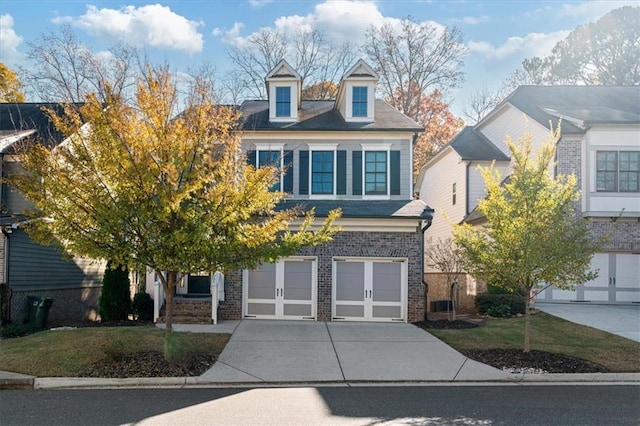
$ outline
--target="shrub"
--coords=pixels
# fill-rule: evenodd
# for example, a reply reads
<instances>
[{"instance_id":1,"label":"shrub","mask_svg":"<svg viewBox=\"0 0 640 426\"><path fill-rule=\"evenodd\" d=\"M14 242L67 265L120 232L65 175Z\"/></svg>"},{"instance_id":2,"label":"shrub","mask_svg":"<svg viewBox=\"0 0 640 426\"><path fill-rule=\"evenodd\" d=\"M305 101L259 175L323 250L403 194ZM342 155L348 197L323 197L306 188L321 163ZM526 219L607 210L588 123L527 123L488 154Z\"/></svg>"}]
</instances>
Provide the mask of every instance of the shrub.
<instances>
[{"instance_id":1,"label":"shrub","mask_svg":"<svg viewBox=\"0 0 640 426\"><path fill-rule=\"evenodd\" d=\"M12 324L0 328L0 338L13 338L26 336L43 330L43 329L34 325L30 324Z\"/></svg>"},{"instance_id":2,"label":"shrub","mask_svg":"<svg viewBox=\"0 0 640 426\"><path fill-rule=\"evenodd\" d=\"M103 283L99 305L100 316L103 322L127 320L131 309L130 288L129 274L127 267L115 266L108 262L103 279Z\"/></svg>"},{"instance_id":3,"label":"shrub","mask_svg":"<svg viewBox=\"0 0 640 426\"><path fill-rule=\"evenodd\" d=\"M513 294L494 294L485 293L476 296L475 303L477 311L481 314L485 315L489 315L488 310L492 308L497 309L501 306L504 305L508 307L510 311L510 315L521 314L525 314L525 301L523 297Z\"/></svg>"},{"instance_id":4,"label":"shrub","mask_svg":"<svg viewBox=\"0 0 640 426\"><path fill-rule=\"evenodd\" d=\"M148 293L144 292L139 292L135 294L132 305L133 310L134 318L138 320L150 321L154 319L153 318L154 303L151 297Z\"/></svg>"},{"instance_id":5,"label":"shrub","mask_svg":"<svg viewBox=\"0 0 640 426\"><path fill-rule=\"evenodd\" d=\"M499 305L495 306L491 306L491 307L487 309L486 314L492 317L501 318L511 317L511 309L509 305Z\"/></svg>"}]
</instances>

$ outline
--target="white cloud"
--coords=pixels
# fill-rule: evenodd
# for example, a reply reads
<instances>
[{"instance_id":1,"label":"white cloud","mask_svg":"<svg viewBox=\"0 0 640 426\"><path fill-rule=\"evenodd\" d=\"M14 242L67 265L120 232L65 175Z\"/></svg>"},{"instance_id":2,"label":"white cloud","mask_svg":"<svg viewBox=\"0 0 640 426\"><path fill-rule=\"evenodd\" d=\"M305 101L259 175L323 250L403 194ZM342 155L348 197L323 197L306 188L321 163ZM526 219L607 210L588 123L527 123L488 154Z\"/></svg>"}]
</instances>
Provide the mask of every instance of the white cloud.
<instances>
[{"instance_id":1,"label":"white cloud","mask_svg":"<svg viewBox=\"0 0 640 426\"><path fill-rule=\"evenodd\" d=\"M69 23L74 26L83 29L92 35L109 39L115 39L139 47L147 46L161 48L165 48L193 53L203 51L203 37L196 29L204 23L192 21L171 11L169 7L156 4L138 7L128 6L118 9L99 9L95 6L89 5L85 14L78 17L64 17L53 19L57 23Z\"/></svg>"},{"instance_id":2,"label":"white cloud","mask_svg":"<svg viewBox=\"0 0 640 426\"><path fill-rule=\"evenodd\" d=\"M639 4L637 0L610 0L606 1L598 0L593 1L587 1L580 3L569 3L563 4L559 12L561 16L565 16L585 18L589 21L594 21L606 14L612 10L625 6L638 6Z\"/></svg>"},{"instance_id":3,"label":"white cloud","mask_svg":"<svg viewBox=\"0 0 640 426\"><path fill-rule=\"evenodd\" d=\"M260 8L272 2L274 0L250 0L248 1L252 8Z\"/></svg>"},{"instance_id":4,"label":"white cloud","mask_svg":"<svg viewBox=\"0 0 640 426\"><path fill-rule=\"evenodd\" d=\"M495 46L490 43L483 41L471 41L466 44L471 52L477 52L483 55L486 59L493 60L504 60L515 56L525 58L536 56L547 56L558 41L564 39L569 33L569 31L559 31L550 33L530 33L523 37L509 37L501 46Z\"/></svg>"},{"instance_id":5,"label":"white cloud","mask_svg":"<svg viewBox=\"0 0 640 426\"><path fill-rule=\"evenodd\" d=\"M309 31L315 29L323 31L329 41L341 42L347 40L357 45L364 41L367 29L371 26L379 27L384 24L398 25L403 20L383 16L379 10L376 2L368 0L346 0L342 1L332 0L327 0L315 6L313 11L305 16L295 15L282 16L276 19L272 28L289 35L298 30ZM235 45L245 42L249 36L241 38L237 22L231 30L226 30L222 38L225 43ZM444 29L443 25L430 21L429 23L439 29ZM213 34L218 37L222 34L217 28Z\"/></svg>"},{"instance_id":6,"label":"white cloud","mask_svg":"<svg viewBox=\"0 0 640 426\"><path fill-rule=\"evenodd\" d=\"M18 46L22 43L23 37L18 35L13 28L14 23L12 15L6 14L0 16L0 53L1 51L0 60L6 63L8 66L13 67L22 60L22 54L17 51Z\"/></svg>"},{"instance_id":7,"label":"white cloud","mask_svg":"<svg viewBox=\"0 0 640 426\"><path fill-rule=\"evenodd\" d=\"M470 25L475 25L487 22L489 21L489 17L484 15L482 16L464 16L466 17L452 19L453 24L454 23L460 23Z\"/></svg>"},{"instance_id":8,"label":"white cloud","mask_svg":"<svg viewBox=\"0 0 640 426\"><path fill-rule=\"evenodd\" d=\"M240 33L241 30L244 26L244 24L240 22L234 22L233 27L229 30L219 28L215 28L212 32L213 36L222 38L223 43L234 46L240 46L246 42L246 38L241 36Z\"/></svg>"}]
</instances>

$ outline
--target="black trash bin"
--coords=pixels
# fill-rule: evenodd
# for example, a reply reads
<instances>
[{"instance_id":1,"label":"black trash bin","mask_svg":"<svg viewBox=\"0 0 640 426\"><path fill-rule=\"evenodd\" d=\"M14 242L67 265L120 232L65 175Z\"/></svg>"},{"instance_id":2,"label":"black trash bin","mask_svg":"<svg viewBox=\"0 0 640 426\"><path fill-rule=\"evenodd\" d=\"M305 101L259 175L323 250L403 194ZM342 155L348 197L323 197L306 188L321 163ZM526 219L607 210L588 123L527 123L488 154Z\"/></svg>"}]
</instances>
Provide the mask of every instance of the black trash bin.
<instances>
[{"instance_id":1,"label":"black trash bin","mask_svg":"<svg viewBox=\"0 0 640 426\"><path fill-rule=\"evenodd\" d=\"M49 311L53 303L53 299L44 297L27 296L28 310L28 323L33 326L39 328L45 328L47 322Z\"/></svg>"}]
</instances>

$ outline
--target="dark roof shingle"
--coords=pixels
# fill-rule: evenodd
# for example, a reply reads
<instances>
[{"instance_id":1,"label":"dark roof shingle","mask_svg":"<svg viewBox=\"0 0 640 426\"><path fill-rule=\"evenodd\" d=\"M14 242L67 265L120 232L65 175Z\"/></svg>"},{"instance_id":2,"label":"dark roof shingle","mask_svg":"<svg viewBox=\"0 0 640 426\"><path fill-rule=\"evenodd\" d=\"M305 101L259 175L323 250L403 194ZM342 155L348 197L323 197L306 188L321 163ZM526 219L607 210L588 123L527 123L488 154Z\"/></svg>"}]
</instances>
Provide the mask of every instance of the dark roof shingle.
<instances>
[{"instance_id":1,"label":"dark roof shingle","mask_svg":"<svg viewBox=\"0 0 640 426\"><path fill-rule=\"evenodd\" d=\"M374 122L347 122L338 110L334 109L334 101L318 100L303 101L298 114L298 122L269 122L269 103L265 100L245 101L240 108L243 114L242 127L245 131L275 130L310 131L320 130L325 131L402 131L420 132L424 130L421 126L385 102L377 99L375 103Z\"/></svg>"},{"instance_id":2,"label":"dark roof shingle","mask_svg":"<svg viewBox=\"0 0 640 426\"><path fill-rule=\"evenodd\" d=\"M434 211L421 200L285 200L278 204L277 210L282 210L300 206L305 212L315 207L315 213L316 217L327 217L328 213L337 208L342 209L342 218L369 218L402 219L414 219L427 220L432 218Z\"/></svg>"}]
</instances>

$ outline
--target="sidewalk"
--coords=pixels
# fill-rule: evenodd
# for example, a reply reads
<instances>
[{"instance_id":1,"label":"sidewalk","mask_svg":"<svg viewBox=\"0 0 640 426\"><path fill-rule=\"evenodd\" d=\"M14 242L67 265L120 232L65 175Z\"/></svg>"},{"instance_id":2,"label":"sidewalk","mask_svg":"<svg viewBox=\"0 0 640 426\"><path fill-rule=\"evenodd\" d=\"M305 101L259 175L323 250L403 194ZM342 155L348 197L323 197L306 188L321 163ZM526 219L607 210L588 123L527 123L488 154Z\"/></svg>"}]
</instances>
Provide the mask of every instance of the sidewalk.
<instances>
[{"instance_id":1,"label":"sidewalk","mask_svg":"<svg viewBox=\"0 0 640 426\"><path fill-rule=\"evenodd\" d=\"M472 384L585 383L621 383L640 384L640 373L586 374L514 374L505 372L467 358L430 334L410 324L398 323L364 323L244 320L240 321L223 321L217 325L174 325L176 331L232 333L232 337L212 368L199 377L105 379L97 378L37 378L0 371L0 389L19 388L85 388L130 387L238 386L311 385L414 384Z\"/></svg>"}]
</instances>

